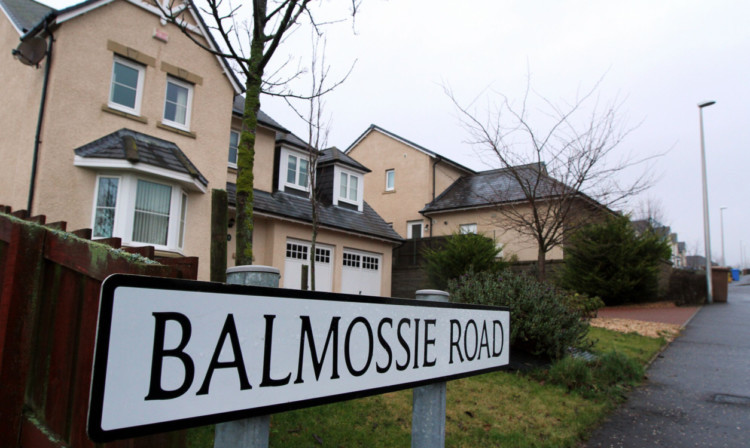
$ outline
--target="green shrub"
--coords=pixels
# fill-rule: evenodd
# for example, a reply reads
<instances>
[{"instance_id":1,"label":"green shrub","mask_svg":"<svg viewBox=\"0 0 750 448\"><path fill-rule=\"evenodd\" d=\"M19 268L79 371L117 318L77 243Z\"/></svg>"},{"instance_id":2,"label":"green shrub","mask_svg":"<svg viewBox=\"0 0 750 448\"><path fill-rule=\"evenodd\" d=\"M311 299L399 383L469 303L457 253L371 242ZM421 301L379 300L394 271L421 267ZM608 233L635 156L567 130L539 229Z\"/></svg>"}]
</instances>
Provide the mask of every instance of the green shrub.
<instances>
[{"instance_id":1,"label":"green shrub","mask_svg":"<svg viewBox=\"0 0 750 448\"><path fill-rule=\"evenodd\" d=\"M605 306L604 302L597 296L592 297L584 293L568 292L564 297L564 303L566 307L579 313L584 317L596 317L597 310Z\"/></svg>"},{"instance_id":2,"label":"green shrub","mask_svg":"<svg viewBox=\"0 0 750 448\"><path fill-rule=\"evenodd\" d=\"M572 235L566 248L565 263L560 276L561 287L594 296L599 296L608 305L617 305L629 302L649 300L657 294L659 264L662 260L669 259L671 252L667 239L652 229L639 233L634 229L627 216L617 216L600 223L588 225Z\"/></svg>"},{"instance_id":3,"label":"green shrub","mask_svg":"<svg viewBox=\"0 0 750 448\"><path fill-rule=\"evenodd\" d=\"M448 288L453 300L459 302L509 307L511 320L510 343L512 347L519 348L537 355L543 355L553 358L561 358L570 347L582 347L586 345L584 339L588 330L588 324L582 317L580 312L565 305L567 293L523 274L517 275L505 270L498 273L486 272L475 273L470 272L448 282Z\"/></svg>"},{"instance_id":4,"label":"green shrub","mask_svg":"<svg viewBox=\"0 0 750 448\"><path fill-rule=\"evenodd\" d=\"M502 249L491 239L479 234L454 234L447 238L445 245L439 249L428 249L424 251L425 261L425 269L432 287L445 290L448 280L454 279L471 270L475 272L482 272L487 271L496 272L505 268L508 264L497 257Z\"/></svg>"}]
</instances>

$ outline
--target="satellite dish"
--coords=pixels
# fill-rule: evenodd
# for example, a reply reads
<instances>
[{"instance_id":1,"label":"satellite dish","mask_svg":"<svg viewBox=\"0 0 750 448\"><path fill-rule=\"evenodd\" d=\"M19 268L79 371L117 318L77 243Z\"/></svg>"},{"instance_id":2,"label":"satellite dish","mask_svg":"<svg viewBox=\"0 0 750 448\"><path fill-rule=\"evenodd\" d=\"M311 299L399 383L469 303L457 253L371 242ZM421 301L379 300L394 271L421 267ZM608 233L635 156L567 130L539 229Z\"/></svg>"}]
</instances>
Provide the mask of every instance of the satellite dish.
<instances>
[{"instance_id":1,"label":"satellite dish","mask_svg":"<svg viewBox=\"0 0 750 448\"><path fill-rule=\"evenodd\" d=\"M12 51L15 58L25 65L34 66L38 65L43 60L46 55L47 49L47 43L43 38L35 37L20 43L18 47Z\"/></svg>"}]
</instances>

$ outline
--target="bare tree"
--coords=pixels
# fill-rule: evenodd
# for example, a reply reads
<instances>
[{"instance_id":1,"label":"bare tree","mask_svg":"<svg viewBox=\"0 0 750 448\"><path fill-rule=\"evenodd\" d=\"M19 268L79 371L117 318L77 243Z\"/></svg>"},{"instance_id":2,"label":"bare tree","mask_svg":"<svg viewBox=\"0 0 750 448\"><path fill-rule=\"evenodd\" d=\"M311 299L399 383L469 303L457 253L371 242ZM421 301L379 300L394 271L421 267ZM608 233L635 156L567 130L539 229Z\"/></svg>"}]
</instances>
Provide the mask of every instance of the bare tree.
<instances>
[{"instance_id":1,"label":"bare tree","mask_svg":"<svg viewBox=\"0 0 750 448\"><path fill-rule=\"evenodd\" d=\"M647 222L653 226L651 227L661 227L668 226L667 219L663 204L660 199L649 197L637 203L637 204L632 214L635 220L642 220Z\"/></svg>"},{"instance_id":2,"label":"bare tree","mask_svg":"<svg viewBox=\"0 0 750 448\"><path fill-rule=\"evenodd\" d=\"M566 236L602 212L607 213L625 200L646 190L652 184L649 170L644 170L627 184L616 178L629 168L634 168L652 158L636 159L629 155L621 156L616 152L625 137L634 129L623 126L620 116L621 103L614 101L601 105L597 97L599 82L590 90L576 97L572 103L556 103L532 90L527 80L527 88L519 106L513 105L503 94L496 94L500 101L482 112L472 103L467 106L461 104L447 86L444 90L457 108L462 124L470 134L470 143L479 149L488 152L509 179L512 188L496 188L484 200L495 207L506 230L512 230L535 241L537 248L537 275L540 280L546 279L545 259L548 252L564 243ZM540 102L541 109L531 107L532 100Z\"/></svg>"},{"instance_id":3,"label":"bare tree","mask_svg":"<svg viewBox=\"0 0 750 448\"><path fill-rule=\"evenodd\" d=\"M230 0L205 0L200 10L209 34L205 41L192 32L190 23L185 17L189 0L150 0L160 9L166 20L178 26L187 37L204 50L232 62L234 69L245 76L245 99L242 130L238 148L237 167L236 221L237 225L236 246L236 265L253 264L252 242L253 220L254 151L261 94L289 97L306 98L295 94L287 87L289 82L299 76L304 70L299 70L284 79L280 74L285 65L267 76L266 70L273 56L286 36L305 19L317 31L324 23L316 22L311 0L247 0L253 10L249 12ZM355 18L361 0L352 0L349 13ZM219 43L214 45L213 35Z\"/></svg>"},{"instance_id":4,"label":"bare tree","mask_svg":"<svg viewBox=\"0 0 750 448\"><path fill-rule=\"evenodd\" d=\"M310 289L314 291L316 287L315 275L316 271L316 249L319 226L319 213L321 201L317 175L318 162L322 149L326 149L330 129L328 121L324 117L325 104L323 98L326 92L330 92L329 85L329 78L330 68L326 63L326 42L322 35L317 30L313 30L310 70L310 92L305 99L307 112L301 112L289 98L286 99L287 103L296 114L306 123L308 132L307 139L307 146L309 154L308 175L310 184L311 222L312 227L310 257ZM346 80L347 75L334 84L339 85ZM322 39L322 49L320 45Z\"/></svg>"}]
</instances>

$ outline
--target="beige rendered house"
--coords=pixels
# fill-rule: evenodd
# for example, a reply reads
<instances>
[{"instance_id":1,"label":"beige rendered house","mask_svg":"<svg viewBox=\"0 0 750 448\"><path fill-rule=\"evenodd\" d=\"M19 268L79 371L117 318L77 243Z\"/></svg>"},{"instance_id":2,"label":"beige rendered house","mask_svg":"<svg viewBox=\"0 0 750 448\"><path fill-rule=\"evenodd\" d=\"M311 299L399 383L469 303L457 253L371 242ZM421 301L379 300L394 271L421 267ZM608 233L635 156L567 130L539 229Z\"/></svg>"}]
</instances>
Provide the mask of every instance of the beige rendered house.
<instances>
[{"instance_id":1,"label":"beige rendered house","mask_svg":"<svg viewBox=\"0 0 750 448\"><path fill-rule=\"evenodd\" d=\"M511 208L518 213L530 212L531 208L518 183L508 171L503 169L475 172L386 130L372 124L348 149L347 153L373 170L366 178L369 190L365 192L365 198L387 222L393 223L394 229L407 238L445 236L454 233L479 233L492 238L503 248L502 255L506 258L515 258L521 262L536 261L538 256L538 245L531 236L512 227L502 210ZM576 209L587 213L606 208L581 194ZM535 177L538 172L543 185L538 191L544 191L546 182L551 192L561 185L546 175L546 170L530 170ZM563 249L559 245L546 254L546 260L558 260L563 258ZM416 228L425 229L420 233Z\"/></svg>"},{"instance_id":2,"label":"beige rendered house","mask_svg":"<svg viewBox=\"0 0 750 448\"><path fill-rule=\"evenodd\" d=\"M240 122L236 108L242 101L242 86L224 60L200 49L176 27L164 21L155 5L137 0L92 0L58 11L30 0L0 0L0 70L2 103L0 117L0 203L67 222L70 228L93 228L93 238L120 237L124 246L152 245L161 256L199 256L199 279L208 280L209 266L211 200L210 190L230 188L236 177L236 140ZM400 239L364 202L361 193L365 168L338 161L330 163L336 174L346 173L361 180L353 195L354 211L337 205L346 201L337 197L329 203L337 211L362 216L362 226L325 226L319 237L323 250L316 255L330 264L318 289L345 291L348 285L361 284L367 287L347 291L365 294L389 295L391 252ZM309 188L300 168L309 157L306 148L286 142L290 133L268 116L261 114L256 145L256 197L279 199L288 196L303 202L285 203L287 214L303 206ZM300 276L287 274L308 255L304 248L310 239L310 219L302 214L291 216L271 210L259 210L253 240L258 264L272 265L281 269L283 286L294 287ZM210 46L216 45L191 6L182 15L194 37ZM291 161L296 163L294 182L281 182L292 172ZM361 282L351 280L365 271ZM234 245L229 242L230 259Z\"/></svg>"},{"instance_id":3,"label":"beige rendered house","mask_svg":"<svg viewBox=\"0 0 750 448\"><path fill-rule=\"evenodd\" d=\"M345 153L373 170L364 177L368 186L365 192L365 199L393 228L401 236L409 239L443 235L433 229L429 220L419 213L426 205L462 176L473 174L474 171L376 125L372 125L348 147Z\"/></svg>"}]
</instances>

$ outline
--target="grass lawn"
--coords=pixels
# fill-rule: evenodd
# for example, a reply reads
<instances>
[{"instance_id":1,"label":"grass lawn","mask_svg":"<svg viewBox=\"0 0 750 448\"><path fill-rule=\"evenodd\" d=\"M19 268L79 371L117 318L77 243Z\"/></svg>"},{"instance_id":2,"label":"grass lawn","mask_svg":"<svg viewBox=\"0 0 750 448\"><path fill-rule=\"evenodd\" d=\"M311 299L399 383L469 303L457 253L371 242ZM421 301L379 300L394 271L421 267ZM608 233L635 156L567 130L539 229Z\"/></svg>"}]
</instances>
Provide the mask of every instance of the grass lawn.
<instances>
[{"instance_id":1,"label":"grass lawn","mask_svg":"<svg viewBox=\"0 0 750 448\"><path fill-rule=\"evenodd\" d=\"M665 343L664 338L652 338L641 336L636 333L622 333L595 327L590 327L588 338L594 342L594 350L600 353L604 353L608 351L617 351L623 353L636 360L642 364L646 364L660 349Z\"/></svg>"},{"instance_id":2,"label":"grass lawn","mask_svg":"<svg viewBox=\"0 0 750 448\"><path fill-rule=\"evenodd\" d=\"M447 389L446 445L456 447L494 446L513 447L575 447L622 399L622 394L583 394L546 382L543 374L530 375L514 372L497 372L449 382ZM303 446L349 447L354 446L390 447L410 445L412 390L406 390L367 398L278 414L272 416L270 445L274 447ZM662 346L665 340L644 337L636 334L624 334L592 327L589 336L594 343L594 352L618 351L645 364ZM212 427L204 427L190 431L191 447L211 447L213 438Z\"/></svg>"}]
</instances>

